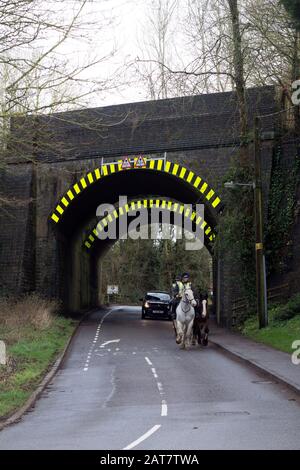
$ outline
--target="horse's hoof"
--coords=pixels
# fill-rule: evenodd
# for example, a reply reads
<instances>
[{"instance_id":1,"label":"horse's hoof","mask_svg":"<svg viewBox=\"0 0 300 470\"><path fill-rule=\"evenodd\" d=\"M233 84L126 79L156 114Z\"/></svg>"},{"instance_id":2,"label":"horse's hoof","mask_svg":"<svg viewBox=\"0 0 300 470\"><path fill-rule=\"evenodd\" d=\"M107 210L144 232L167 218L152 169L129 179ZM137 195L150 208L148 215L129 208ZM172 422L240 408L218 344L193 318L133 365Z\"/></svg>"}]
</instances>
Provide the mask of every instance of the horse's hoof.
<instances>
[{"instance_id":1,"label":"horse's hoof","mask_svg":"<svg viewBox=\"0 0 300 470\"><path fill-rule=\"evenodd\" d=\"M181 339L180 338L176 338L176 343L179 344L181 343Z\"/></svg>"},{"instance_id":2,"label":"horse's hoof","mask_svg":"<svg viewBox=\"0 0 300 470\"><path fill-rule=\"evenodd\" d=\"M193 347L194 346L196 345L196 341L194 339L192 342Z\"/></svg>"},{"instance_id":3,"label":"horse's hoof","mask_svg":"<svg viewBox=\"0 0 300 470\"><path fill-rule=\"evenodd\" d=\"M180 344L180 349L183 349L181 350L185 349L185 345L184 344Z\"/></svg>"}]
</instances>

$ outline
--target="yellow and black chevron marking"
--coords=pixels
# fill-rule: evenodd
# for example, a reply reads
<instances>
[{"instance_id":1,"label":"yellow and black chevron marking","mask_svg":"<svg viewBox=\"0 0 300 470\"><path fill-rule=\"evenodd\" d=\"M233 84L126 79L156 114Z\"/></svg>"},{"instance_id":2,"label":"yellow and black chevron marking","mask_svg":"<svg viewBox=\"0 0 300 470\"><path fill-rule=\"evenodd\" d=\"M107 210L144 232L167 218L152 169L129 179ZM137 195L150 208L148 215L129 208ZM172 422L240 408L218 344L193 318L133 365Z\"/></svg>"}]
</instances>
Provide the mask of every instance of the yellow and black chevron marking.
<instances>
[{"instance_id":1,"label":"yellow and black chevron marking","mask_svg":"<svg viewBox=\"0 0 300 470\"><path fill-rule=\"evenodd\" d=\"M185 181L198 191L212 208L220 211L221 201L220 197L216 195L215 191L199 176L185 167L175 163L161 159L156 160L148 158L146 162L146 168L139 168L138 171L143 171L144 169L165 172ZM130 169L122 169L122 159L117 163L107 164L90 172L85 176L83 177L66 192L59 202L51 216L52 221L58 223L61 219L66 209L73 201L77 197L87 188L101 179L109 175L122 171L130 171ZM137 169L132 167L132 169L137 170Z\"/></svg>"},{"instance_id":2,"label":"yellow and black chevron marking","mask_svg":"<svg viewBox=\"0 0 300 470\"><path fill-rule=\"evenodd\" d=\"M199 214L183 204L173 201L162 199L143 199L129 202L123 206L117 208L101 220L90 233L84 243L86 248L90 249L101 231L110 223L127 213L143 208L149 209L154 207L167 210L181 214L186 218L194 222L201 227L204 232L205 236L210 243L214 242L216 236L213 230Z\"/></svg>"}]
</instances>

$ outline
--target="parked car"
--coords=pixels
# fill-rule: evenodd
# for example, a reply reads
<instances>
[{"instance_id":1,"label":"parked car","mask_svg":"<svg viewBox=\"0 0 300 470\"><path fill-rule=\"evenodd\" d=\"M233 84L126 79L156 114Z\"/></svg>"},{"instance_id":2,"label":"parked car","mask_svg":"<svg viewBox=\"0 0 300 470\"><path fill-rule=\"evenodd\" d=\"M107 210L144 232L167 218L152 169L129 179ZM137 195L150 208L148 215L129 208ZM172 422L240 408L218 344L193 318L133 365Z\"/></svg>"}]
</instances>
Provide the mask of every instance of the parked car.
<instances>
[{"instance_id":1,"label":"parked car","mask_svg":"<svg viewBox=\"0 0 300 470\"><path fill-rule=\"evenodd\" d=\"M166 318L171 319L171 309L170 304L171 298L169 293L161 291L152 291L145 294L144 298L140 299L142 303L142 319L149 317L155 318L162 317Z\"/></svg>"}]
</instances>

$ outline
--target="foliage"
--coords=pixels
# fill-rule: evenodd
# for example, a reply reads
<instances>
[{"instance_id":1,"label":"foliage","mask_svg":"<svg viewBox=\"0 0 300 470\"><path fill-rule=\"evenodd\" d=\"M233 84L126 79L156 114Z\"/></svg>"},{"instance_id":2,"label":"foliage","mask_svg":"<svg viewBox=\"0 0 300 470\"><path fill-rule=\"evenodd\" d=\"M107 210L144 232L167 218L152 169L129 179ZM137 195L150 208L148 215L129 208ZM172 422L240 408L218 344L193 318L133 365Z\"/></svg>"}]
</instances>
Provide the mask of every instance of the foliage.
<instances>
[{"instance_id":1,"label":"foliage","mask_svg":"<svg viewBox=\"0 0 300 470\"><path fill-rule=\"evenodd\" d=\"M281 2L284 6L286 10L295 21L296 26L300 29L300 0L281 0Z\"/></svg>"},{"instance_id":2,"label":"foliage","mask_svg":"<svg viewBox=\"0 0 300 470\"><path fill-rule=\"evenodd\" d=\"M274 312L274 317L273 315L274 321L280 322L285 321L300 315L300 294L296 294L288 301L286 305L281 305L276 308Z\"/></svg>"},{"instance_id":3,"label":"foliage","mask_svg":"<svg viewBox=\"0 0 300 470\"><path fill-rule=\"evenodd\" d=\"M232 268L236 267L241 276L239 280L239 284L241 292L241 297L246 297L251 303L255 295L255 258L254 245L255 241L254 210L254 199L253 190L249 187L238 187L235 189L229 189L224 192L223 201L226 207L221 222L219 229L219 245L222 253L227 257ZM253 176L252 169L248 166L241 166L236 162L225 176L223 182L223 186L226 181L232 181L242 183L248 183L253 181ZM236 282L235 276L231 282Z\"/></svg>"},{"instance_id":4,"label":"foliage","mask_svg":"<svg viewBox=\"0 0 300 470\"><path fill-rule=\"evenodd\" d=\"M210 285L210 266L211 258L206 249L195 251L185 251L185 240L139 240L118 240L109 253L101 261L102 278L101 283L102 300L106 299L106 286L109 284L118 284L122 301L137 303L139 298L142 297L147 290L164 290L169 292L175 275L179 274L185 271L190 272L193 284L198 290L207 290Z\"/></svg>"},{"instance_id":5,"label":"foliage","mask_svg":"<svg viewBox=\"0 0 300 470\"><path fill-rule=\"evenodd\" d=\"M18 301L0 300L0 337L7 345L8 360L6 366L0 366L0 417L6 416L24 403L36 387L40 380L48 369L50 364L56 359L57 355L64 347L74 328L73 322L68 319L53 315L56 304L52 301L48 302L43 298L39 304L37 296L28 296Z\"/></svg>"},{"instance_id":6,"label":"foliage","mask_svg":"<svg viewBox=\"0 0 300 470\"><path fill-rule=\"evenodd\" d=\"M272 169L270 190L269 195L268 218L266 226L266 250L268 273L283 272L286 268L289 261L289 248L291 247L290 238L291 229L294 219L294 210L296 199L296 192L299 179L300 159L297 155L292 170L284 165L282 161L282 148L278 146L274 154Z\"/></svg>"},{"instance_id":7,"label":"foliage","mask_svg":"<svg viewBox=\"0 0 300 470\"><path fill-rule=\"evenodd\" d=\"M300 295L298 294L291 298L286 305L277 305L269 306L269 324L267 328L259 329L256 315L252 315L245 323L242 330L243 334L257 341L271 346L275 348L289 353L293 352L292 347L292 343L300 338ZM285 316L288 311L291 316L288 318Z\"/></svg>"}]
</instances>

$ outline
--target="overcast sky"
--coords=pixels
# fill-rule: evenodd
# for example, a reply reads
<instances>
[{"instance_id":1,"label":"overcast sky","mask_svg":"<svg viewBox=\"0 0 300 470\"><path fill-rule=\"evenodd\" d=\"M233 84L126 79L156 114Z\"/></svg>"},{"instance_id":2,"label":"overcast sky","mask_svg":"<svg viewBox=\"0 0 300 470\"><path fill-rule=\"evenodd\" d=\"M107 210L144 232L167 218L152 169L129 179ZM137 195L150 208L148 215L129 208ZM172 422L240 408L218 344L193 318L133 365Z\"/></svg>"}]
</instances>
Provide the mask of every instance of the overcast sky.
<instances>
[{"instance_id":1,"label":"overcast sky","mask_svg":"<svg viewBox=\"0 0 300 470\"><path fill-rule=\"evenodd\" d=\"M94 75L95 78L112 76L117 72L117 82L120 86L116 89L99 95L97 102L93 105L100 106L135 101L141 101L147 98L145 90L136 83L128 83L130 75L124 65L134 60L140 53L140 48L139 43L143 34L143 28L147 22L147 9L152 0L94 0L86 7L85 14L89 19L95 23L93 27L93 32L91 39L91 43L75 41L69 42L67 46L68 52L72 51L79 60L86 55L93 57L94 53L100 56L105 56L115 49L115 52L113 56L105 60L99 65L88 71L86 75L90 78ZM96 22L100 26L97 31ZM105 26L101 27L104 23L103 18L105 18Z\"/></svg>"}]
</instances>

